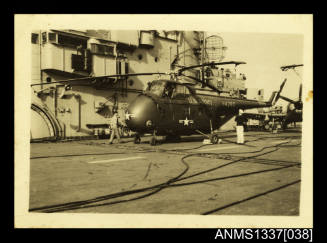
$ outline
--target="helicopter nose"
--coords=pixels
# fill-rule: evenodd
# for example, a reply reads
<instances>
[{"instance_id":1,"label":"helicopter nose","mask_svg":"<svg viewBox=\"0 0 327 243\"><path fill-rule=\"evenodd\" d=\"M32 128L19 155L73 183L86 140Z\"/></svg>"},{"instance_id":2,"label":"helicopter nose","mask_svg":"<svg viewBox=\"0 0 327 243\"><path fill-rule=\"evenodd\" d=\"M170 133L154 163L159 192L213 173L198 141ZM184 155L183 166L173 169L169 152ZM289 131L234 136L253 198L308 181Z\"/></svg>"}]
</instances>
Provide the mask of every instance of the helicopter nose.
<instances>
[{"instance_id":1,"label":"helicopter nose","mask_svg":"<svg viewBox=\"0 0 327 243\"><path fill-rule=\"evenodd\" d=\"M158 114L157 107L156 103L149 97L145 95L139 95L129 106L127 110L126 117L126 123L129 128L134 131L142 131L151 130L154 126L158 118Z\"/></svg>"}]
</instances>

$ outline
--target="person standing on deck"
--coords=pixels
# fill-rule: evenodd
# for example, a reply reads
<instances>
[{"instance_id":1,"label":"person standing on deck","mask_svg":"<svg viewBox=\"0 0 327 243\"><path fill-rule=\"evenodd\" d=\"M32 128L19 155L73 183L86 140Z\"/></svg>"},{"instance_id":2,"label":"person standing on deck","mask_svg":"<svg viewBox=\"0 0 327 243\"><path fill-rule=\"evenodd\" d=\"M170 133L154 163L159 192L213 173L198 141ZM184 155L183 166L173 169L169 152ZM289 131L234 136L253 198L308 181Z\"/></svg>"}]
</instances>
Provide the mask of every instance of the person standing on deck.
<instances>
[{"instance_id":1,"label":"person standing on deck","mask_svg":"<svg viewBox=\"0 0 327 243\"><path fill-rule=\"evenodd\" d=\"M113 142L114 137L116 136L119 144L120 142L120 137L118 127L118 114L117 109L114 108L113 111L113 116L111 118L111 123L110 125L112 130L109 141L109 144L112 144Z\"/></svg>"},{"instance_id":2,"label":"person standing on deck","mask_svg":"<svg viewBox=\"0 0 327 243\"><path fill-rule=\"evenodd\" d=\"M235 119L237 126L236 125L237 139L237 144L244 144L244 125L247 121L246 117L244 117L243 112L244 111L240 109L238 114Z\"/></svg>"}]
</instances>

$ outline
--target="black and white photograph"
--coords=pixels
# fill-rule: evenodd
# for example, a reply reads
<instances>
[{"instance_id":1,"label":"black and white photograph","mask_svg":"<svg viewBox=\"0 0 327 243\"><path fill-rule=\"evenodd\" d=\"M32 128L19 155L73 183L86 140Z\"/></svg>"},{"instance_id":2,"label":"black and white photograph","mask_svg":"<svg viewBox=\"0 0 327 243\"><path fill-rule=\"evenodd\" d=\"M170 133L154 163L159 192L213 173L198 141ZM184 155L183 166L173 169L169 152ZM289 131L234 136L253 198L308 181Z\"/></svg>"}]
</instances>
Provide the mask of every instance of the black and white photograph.
<instances>
[{"instance_id":1,"label":"black and white photograph","mask_svg":"<svg viewBox=\"0 0 327 243\"><path fill-rule=\"evenodd\" d=\"M313 107L312 42L312 15L127 15L19 15L15 15L15 155L15 227L68 228L96 227L101 228L125 228L256 227L312 227L312 169L312 111Z\"/></svg>"}]
</instances>

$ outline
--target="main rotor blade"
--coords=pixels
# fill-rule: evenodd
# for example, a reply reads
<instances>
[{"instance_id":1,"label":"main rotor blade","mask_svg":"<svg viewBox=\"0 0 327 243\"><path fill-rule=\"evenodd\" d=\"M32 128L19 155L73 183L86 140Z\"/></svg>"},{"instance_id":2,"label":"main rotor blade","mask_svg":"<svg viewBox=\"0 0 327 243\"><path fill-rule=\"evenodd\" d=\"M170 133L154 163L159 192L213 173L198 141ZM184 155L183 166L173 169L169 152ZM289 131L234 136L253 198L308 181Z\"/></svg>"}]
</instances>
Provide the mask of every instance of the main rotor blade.
<instances>
[{"instance_id":1,"label":"main rotor blade","mask_svg":"<svg viewBox=\"0 0 327 243\"><path fill-rule=\"evenodd\" d=\"M278 101L281 96L282 95L280 95L283 89L283 87L284 87L287 80L287 78L285 78L280 87L279 91L278 91L275 99L275 103Z\"/></svg>"},{"instance_id":2,"label":"main rotor blade","mask_svg":"<svg viewBox=\"0 0 327 243\"><path fill-rule=\"evenodd\" d=\"M180 75L183 76L184 76L192 79L206 86L219 93L220 93L224 92L220 90L214 86L208 83L204 82L201 80L197 78L189 76L182 74Z\"/></svg>"},{"instance_id":3,"label":"main rotor blade","mask_svg":"<svg viewBox=\"0 0 327 243\"><path fill-rule=\"evenodd\" d=\"M290 69L293 69L297 67L304 66L303 64L296 64L298 65L295 64L293 65L282 66L280 67L282 71L286 71Z\"/></svg>"},{"instance_id":4,"label":"main rotor blade","mask_svg":"<svg viewBox=\"0 0 327 243\"><path fill-rule=\"evenodd\" d=\"M300 84L299 95L299 101L302 101L302 83Z\"/></svg>"},{"instance_id":5,"label":"main rotor blade","mask_svg":"<svg viewBox=\"0 0 327 243\"><path fill-rule=\"evenodd\" d=\"M206 63L198 65L189 66L184 68L179 69L178 72L179 73L183 72L189 69L192 69L200 67L211 66L215 66L226 65L233 64L237 66L238 65L242 64L246 64L246 62L228 61L230 62L216 62Z\"/></svg>"},{"instance_id":6,"label":"main rotor blade","mask_svg":"<svg viewBox=\"0 0 327 243\"><path fill-rule=\"evenodd\" d=\"M295 101L291 99L280 95L280 98L288 102L295 104L297 101Z\"/></svg>"},{"instance_id":7,"label":"main rotor blade","mask_svg":"<svg viewBox=\"0 0 327 243\"><path fill-rule=\"evenodd\" d=\"M197 82L201 81L200 80L192 76L188 76L188 75L181 74L181 76L195 80ZM187 83L187 85L196 85L196 83Z\"/></svg>"},{"instance_id":8,"label":"main rotor blade","mask_svg":"<svg viewBox=\"0 0 327 243\"><path fill-rule=\"evenodd\" d=\"M92 77L86 77L71 79L61 80L53 82L47 83L41 83L33 84L30 86L43 85L47 85L57 83L66 83L82 81L90 81L98 79L111 78L126 77L133 76L137 76L156 75L169 75L169 73L153 72L151 73L137 73L129 74L111 75L102 76Z\"/></svg>"},{"instance_id":9,"label":"main rotor blade","mask_svg":"<svg viewBox=\"0 0 327 243\"><path fill-rule=\"evenodd\" d=\"M285 78L280 87L279 92L280 94L283 89L283 87L284 87L287 80L287 78Z\"/></svg>"}]
</instances>

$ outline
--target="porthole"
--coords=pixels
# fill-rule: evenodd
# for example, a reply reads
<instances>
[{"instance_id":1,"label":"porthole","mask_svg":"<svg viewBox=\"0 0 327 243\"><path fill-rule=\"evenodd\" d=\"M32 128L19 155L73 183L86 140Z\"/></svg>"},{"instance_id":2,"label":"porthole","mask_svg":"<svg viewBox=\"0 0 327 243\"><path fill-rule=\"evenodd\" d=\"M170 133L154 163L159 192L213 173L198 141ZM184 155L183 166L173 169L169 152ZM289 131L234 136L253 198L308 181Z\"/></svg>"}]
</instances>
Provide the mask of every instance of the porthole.
<instances>
[{"instance_id":1,"label":"porthole","mask_svg":"<svg viewBox=\"0 0 327 243\"><path fill-rule=\"evenodd\" d=\"M142 60L143 56L142 54L139 54L138 57L139 60Z\"/></svg>"},{"instance_id":2,"label":"porthole","mask_svg":"<svg viewBox=\"0 0 327 243\"><path fill-rule=\"evenodd\" d=\"M128 82L129 86L131 86L135 83L134 82L133 80L129 80Z\"/></svg>"},{"instance_id":3,"label":"porthole","mask_svg":"<svg viewBox=\"0 0 327 243\"><path fill-rule=\"evenodd\" d=\"M47 83L51 83L52 80L51 77L47 77L46 80Z\"/></svg>"},{"instance_id":4,"label":"porthole","mask_svg":"<svg viewBox=\"0 0 327 243\"><path fill-rule=\"evenodd\" d=\"M154 61L155 59L155 62L158 62L159 58L158 60L158 57L155 57Z\"/></svg>"}]
</instances>

